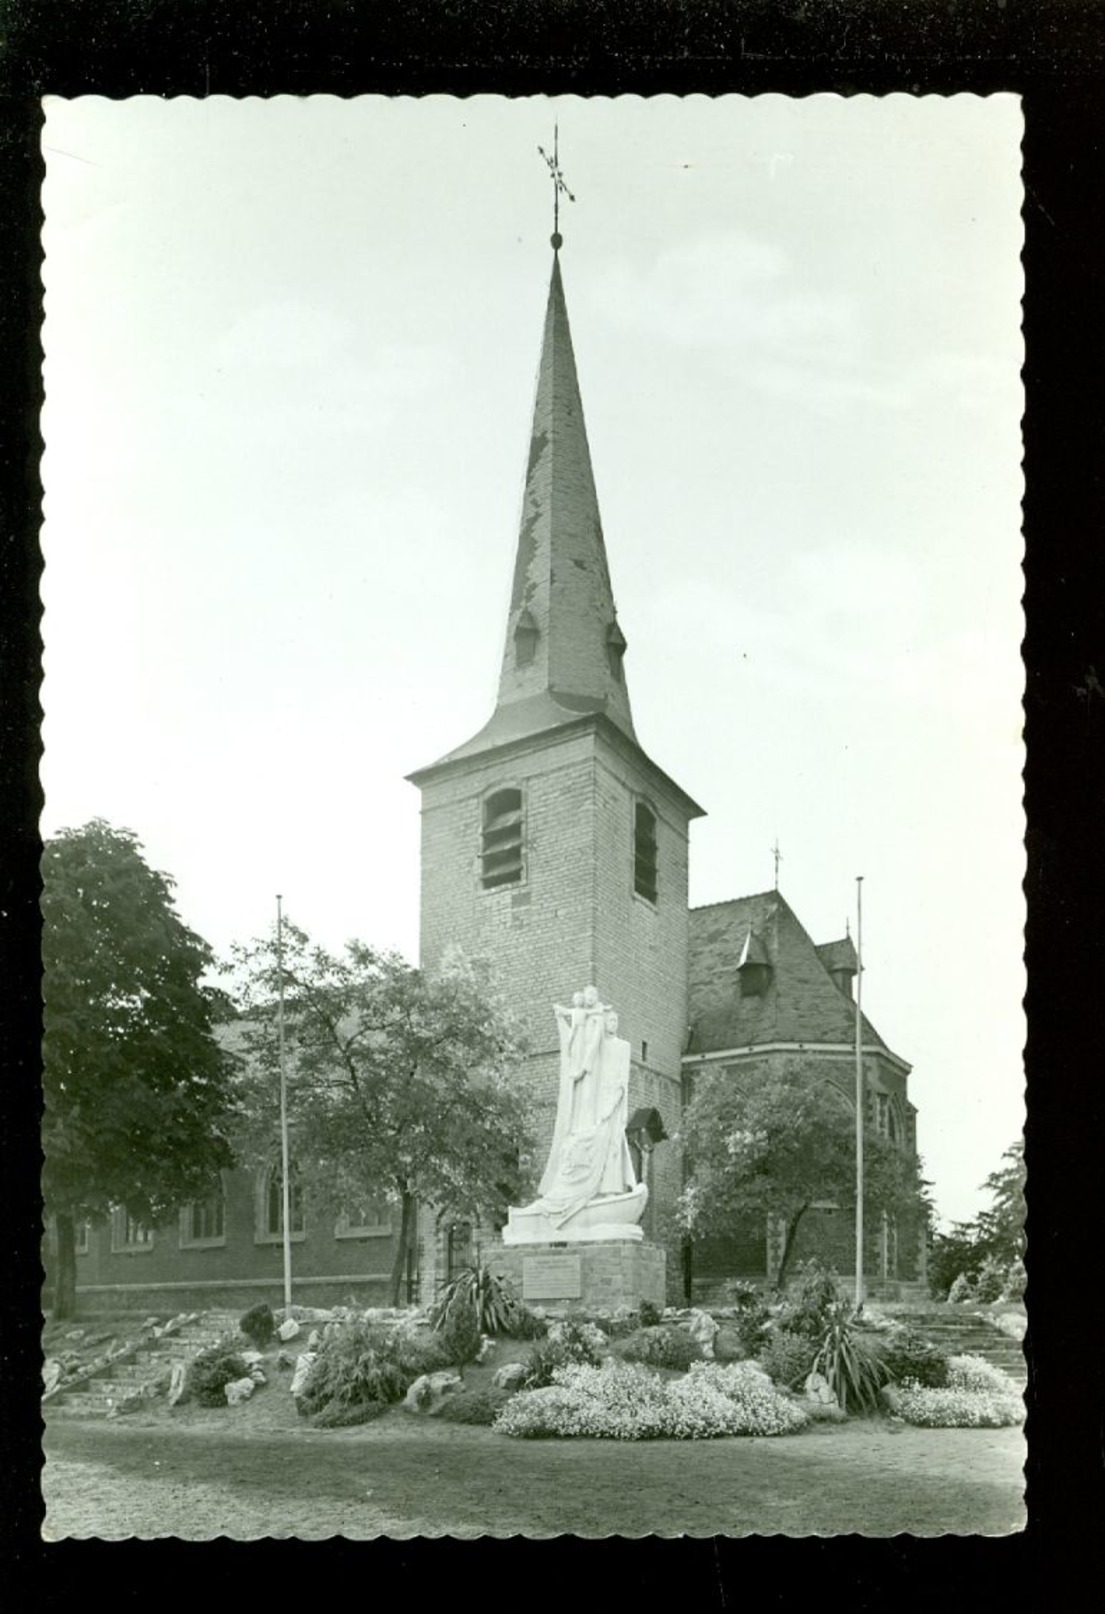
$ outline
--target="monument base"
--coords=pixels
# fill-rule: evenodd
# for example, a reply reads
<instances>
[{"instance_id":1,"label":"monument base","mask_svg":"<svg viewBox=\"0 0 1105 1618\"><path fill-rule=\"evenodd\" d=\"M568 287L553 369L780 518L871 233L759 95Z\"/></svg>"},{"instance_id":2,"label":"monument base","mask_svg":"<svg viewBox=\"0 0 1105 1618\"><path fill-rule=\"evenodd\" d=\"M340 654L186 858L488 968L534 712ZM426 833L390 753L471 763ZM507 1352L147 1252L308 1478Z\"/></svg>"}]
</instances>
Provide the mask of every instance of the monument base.
<instances>
[{"instance_id":1,"label":"monument base","mask_svg":"<svg viewBox=\"0 0 1105 1618\"><path fill-rule=\"evenodd\" d=\"M555 1309L582 1309L606 1314L620 1308L635 1309L645 1300L662 1309L666 1302L666 1253L663 1247L646 1240L616 1240L498 1245L483 1250L481 1262L513 1283L527 1304Z\"/></svg>"}]
</instances>

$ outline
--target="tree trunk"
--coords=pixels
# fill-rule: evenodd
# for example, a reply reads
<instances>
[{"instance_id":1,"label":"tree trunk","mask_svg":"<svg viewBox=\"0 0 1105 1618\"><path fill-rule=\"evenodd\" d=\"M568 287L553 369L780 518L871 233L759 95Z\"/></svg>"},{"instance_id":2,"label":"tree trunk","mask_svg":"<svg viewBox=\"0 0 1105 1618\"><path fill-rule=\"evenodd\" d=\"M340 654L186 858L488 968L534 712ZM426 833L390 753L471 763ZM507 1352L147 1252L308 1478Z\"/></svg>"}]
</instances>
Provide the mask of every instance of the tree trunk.
<instances>
[{"instance_id":1,"label":"tree trunk","mask_svg":"<svg viewBox=\"0 0 1105 1618\"><path fill-rule=\"evenodd\" d=\"M788 1222L785 1243L776 1280L776 1289L782 1291L785 1285L786 1274L800 1222L808 1210L809 1203L801 1207Z\"/></svg>"},{"instance_id":2,"label":"tree trunk","mask_svg":"<svg viewBox=\"0 0 1105 1618\"><path fill-rule=\"evenodd\" d=\"M55 1217L56 1251L52 1318L56 1321L72 1319L76 1312L76 1238L75 1221L71 1213L57 1213Z\"/></svg>"},{"instance_id":3,"label":"tree trunk","mask_svg":"<svg viewBox=\"0 0 1105 1618\"><path fill-rule=\"evenodd\" d=\"M408 1254L412 1243L414 1222L414 1198L406 1187L401 1187L400 1191L401 1201L401 1225L399 1239L391 1273L391 1307L400 1307L400 1295L406 1270Z\"/></svg>"}]
</instances>

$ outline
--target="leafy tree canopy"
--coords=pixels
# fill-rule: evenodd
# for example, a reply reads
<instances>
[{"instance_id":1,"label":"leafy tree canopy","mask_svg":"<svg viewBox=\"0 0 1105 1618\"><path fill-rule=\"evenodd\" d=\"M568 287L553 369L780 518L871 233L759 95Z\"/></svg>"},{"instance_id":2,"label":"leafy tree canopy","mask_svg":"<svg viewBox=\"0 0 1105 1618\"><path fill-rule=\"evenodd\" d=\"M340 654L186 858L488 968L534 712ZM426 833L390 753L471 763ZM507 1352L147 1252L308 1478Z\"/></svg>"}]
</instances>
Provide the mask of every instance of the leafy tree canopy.
<instances>
[{"instance_id":1,"label":"leafy tree canopy","mask_svg":"<svg viewBox=\"0 0 1105 1618\"><path fill-rule=\"evenodd\" d=\"M66 1251L74 1218L104 1215L113 1204L124 1202L136 1216L157 1219L191 1196L205 1193L217 1171L231 1162L231 1062L215 1036L215 1024L226 1008L222 993L203 982L213 960L208 945L182 923L174 908L172 879L149 868L136 835L96 819L80 829L65 829L45 844L42 868L44 1041L43 1187L47 1210L59 1218L59 1268L70 1285L72 1254Z\"/></svg>"},{"instance_id":2,"label":"leafy tree canopy","mask_svg":"<svg viewBox=\"0 0 1105 1618\"><path fill-rule=\"evenodd\" d=\"M842 1092L829 1080L797 1061L774 1071L761 1071L746 1080L715 1072L700 1080L683 1120L681 1135L691 1168L680 1204L680 1223L690 1236L725 1236L746 1223L774 1214L785 1220L787 1232L778 1280L782 1284L801 1220L816 1201L831 1200L847 1208L855 1205L855 1113ZM924 1206L917 1159L872 1130L865 1137L864 1161L866 1196L869 1205L894 1213Z\"/></svg>"},{"instance_id":3,"label":"leafy tree canopy","mask_svg":"<svg viewBox=\"0 0 1105 1618\"><path fill-rule=\"evenodd\" d=\"M312 943L307 934L285 922L283 957L285 1052L289 1120L296 1158L311 1197L334 1209L355 1208L363 1198L386 1191L402 1209L402 1227L392 1280L396 1300L418 1200L448 1216L473 1219L496 1212L520 1193L530 1142L526 1102L516 1079L521 1050L516 1023L480 969L455 954L433 975L356 940L337 956ZM234 951L244 1017L241 1039L248 1056L248 1106L253 1154L270 1158L279 1132L279 973L274 939L265 939Z\"/></svg>"},{"instance_id":4,"label":"leafy tree canopy","mask_svg":"<svg viewBox=\"0 0 1105 1618\"><path fill-rule=\"evenodd\" d=\"M1025 1188L1026 1177L1023 1141L1017 1140L1003 1155L999 1168L989 1175L980 1188L989 1194L991 1204L972 1220L957 1222L949 1232L937 1234L932 1245L929 1266L930 1283L937 1294L945 1294L960 1275L976 1277L985 1264L1004 1271L1021 1260L1024 1252Z\"/></svg>"}]
</instances>

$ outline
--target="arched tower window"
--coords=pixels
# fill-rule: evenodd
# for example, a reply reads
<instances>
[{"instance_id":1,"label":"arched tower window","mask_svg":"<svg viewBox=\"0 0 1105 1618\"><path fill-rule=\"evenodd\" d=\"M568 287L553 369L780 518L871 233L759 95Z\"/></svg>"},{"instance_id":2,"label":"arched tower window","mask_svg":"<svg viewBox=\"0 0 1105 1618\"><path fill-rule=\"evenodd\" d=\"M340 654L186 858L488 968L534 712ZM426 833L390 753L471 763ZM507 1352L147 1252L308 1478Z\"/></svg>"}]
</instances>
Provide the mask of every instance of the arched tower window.
<instances>
[{"instance_id":1,"label":"arched tower window","mask_svg":"<svg viewBox=\"0 0 1105 1618\"><path fill-rule=\"evenodd\" d=\"M520 882L523 875L522 794L517 788L503 788L487 797L483 806L481 856L482 887L489 889Z\"/></svg>"},{"instance_id":2,"label":"arched tower window","mask_svg":"<svg viewBox=\"0 0 1105 1618\"><path fill-rule=\"evenodd\" d=\"M634 828L634 887L636 892L653 903L658 901L657 827L656 816L650 807L642 801L638 801L635 807Z\"/></svg>"}]
</instances>

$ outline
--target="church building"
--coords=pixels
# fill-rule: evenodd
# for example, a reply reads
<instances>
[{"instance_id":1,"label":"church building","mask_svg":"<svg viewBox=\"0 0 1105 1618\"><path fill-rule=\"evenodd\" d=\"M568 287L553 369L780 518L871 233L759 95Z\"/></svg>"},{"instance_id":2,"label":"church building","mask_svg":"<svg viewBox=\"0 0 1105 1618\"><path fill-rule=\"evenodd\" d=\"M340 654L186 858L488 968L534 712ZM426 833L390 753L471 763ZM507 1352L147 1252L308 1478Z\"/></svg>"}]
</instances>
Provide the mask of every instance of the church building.
<instances>
[{"instance_id":1,"label":"church building","mask_svg":"<svg viewBox=\"0 0 1105 1618\"><path fill-rule=\"evenodd\" d=\"M679 1302L692 1275L697 1296L735 1276L770 1280L779 1261L778 1233L770 1221L689 1257L670 1223L685 1171L677 1137L683 1104L704 1073L719 1071L743 1084L801 1052L847 1095L854 1095L856 954L849 938L816 946L777 890L691 910L688 901L688 830L704 809L640 746L627 681L627 640L616 611L569 326L556 234L520 525L495 711L481 730L408 778L421 793L421 965L432 972L451 945L492 962L499 987L521 1019L528 1045L524 1076L535 1104L539 1156L549 1149L556 1108L560 1051L552 1006L590 983L615 1010L631 1050L628 1133L635 1164L650 1193L643 1221L645 1239L666 1246L668 1299ZM122 1209L111 1229L86 1231L77 1287L92 1306L173 1301L180 1307L281 1297L279 1179L233 1171L209 1205L193 1204L170 1230L139 1229ZM399 1226L384 1201L318 1231L293 1196L295 1294L304 1302L383 1302ZM909 1068L863 1020L868 1125L915 1149L915 1111L906 1093ZM422 1209L409 1292L425 1298L496 1233L440 1225L431 1209ZM895 1230L873 1218L868 1275L889 1285L923 1274L923 1232ZM825 1206L810 1212L802 1252L821 1252L847 1271L853 1238L850 1213Z\"/></svg>"}]
</instances>

